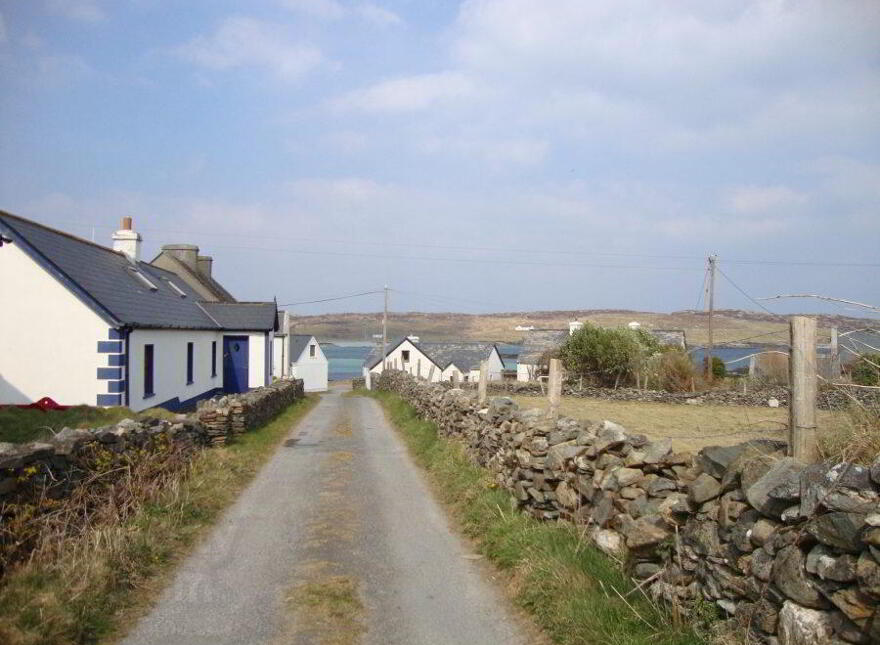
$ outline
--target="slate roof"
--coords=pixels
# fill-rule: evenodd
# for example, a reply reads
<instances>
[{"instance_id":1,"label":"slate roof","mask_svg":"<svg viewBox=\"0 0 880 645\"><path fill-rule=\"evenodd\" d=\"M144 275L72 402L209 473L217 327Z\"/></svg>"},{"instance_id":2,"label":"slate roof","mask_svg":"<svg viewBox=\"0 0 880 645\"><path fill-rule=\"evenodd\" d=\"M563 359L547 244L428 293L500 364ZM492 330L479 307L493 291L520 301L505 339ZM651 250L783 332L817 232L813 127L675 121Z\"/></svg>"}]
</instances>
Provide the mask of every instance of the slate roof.
<instances>
[{"instance_id":1,"label":"slate roof","mask_svg":"<svg viewBox=\"0 0 880 645\"><path fill-rule=\"evenodd\" d=\"M683 350L686 349L686 336L684 330L676 329L648 329L647 332L656 338L658 342L662 345L677 347Z\"/></svg>"},{"instance_id":2,"label":"slate roof","mask_svg":"<svg viewBox=\"0 0 880 645\"><path fill-rule=\"evenodd\" d=\"M450 364L454 364L459 370L466 371L474 369L479 369L481 361L486 360L496 346L492 343L480 342L421 342L416 344L430 359L442 369L446 369Z\"/></svg>"},{"instance_id":3,"label":"slate roof","mask_svg":"<svg viewBox=\"0 0 880 645\"><path fill-rule=\"evenodd\" d=\"M162 252L150 262L153 264L161 257L173 267L173 272L178 274L183 279L188 282L192 281L196 281L220 302L236 302L236 300L222 285L211 277L202 274L191 269L183 262L169 253Z\"/></svg>"},{"instance_id":4,"label":"slate roof","mask_svg":"<svg viewBox=\"0 0 880 645\"><path fill-rule=\"evenodd\" d=\"M134 262L122 253L0 210L0 230L50 273L114 327L197 329L223 329L203 308L206 303L199 303L199 295L178 275L143 262ZM274 303L262 303L266 308L273 307L268 323L259 328L266 331L274 327ZM137 277L138 272L157 288L151 289ZM171 285L171 283L184 293L184 298Z\"/></svg>"},{"instance_id":5,"label":"slate roof","mask_svg":"<svg viewBox=\"0 0 880 645\"><path fill-rule=\"evenodd\" d=\"M229 330L254 331L264 331L276 329L276 307L274 302L238 302L232 303L210 302L203 302L199 305L223 328Z\"/></svg>"},{"instance_id":6,"label":"slate roof","mask_svg":"<svg viewBox=\"0 0 880 645\"><path fill-rule=\"evenodd\" d=\"M292 360L297 360L301 355L305 348L313 337L313 335L301 334L291 334L291 344L290 355Z\"/></svg>"},{"instance_id":7,"label":"slate roof","mask_svg":"<svg viewBox=\"0 0 880 645\"><path fill-rule=\"evenodd\" d=\"M568 330L551 330L543 329L541 330L533 330L525 333L523 346L518 358L518 363L529 365L537 365L546 351L559 349L570 335Z\"/></svg>"}]
</instances>

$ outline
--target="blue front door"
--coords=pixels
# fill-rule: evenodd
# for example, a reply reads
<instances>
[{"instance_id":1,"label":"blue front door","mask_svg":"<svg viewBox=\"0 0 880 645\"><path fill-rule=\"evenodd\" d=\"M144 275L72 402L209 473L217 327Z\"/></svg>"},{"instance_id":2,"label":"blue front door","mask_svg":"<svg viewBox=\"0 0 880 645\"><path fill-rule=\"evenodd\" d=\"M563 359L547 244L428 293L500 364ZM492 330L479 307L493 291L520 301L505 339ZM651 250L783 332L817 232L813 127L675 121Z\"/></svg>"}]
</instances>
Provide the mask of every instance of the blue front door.
<instances>
[{"instance_id":1,"label":"blue front door","mask_svg":"<svg viewBox=\"0 0 880 645\"><path fill-rule=\"evenodd\" d=\"M246 392L248 388L248 369L249 355L248 336L223 336L223 387L225 392L230 393Z\"/></svg>"}]
</instances>

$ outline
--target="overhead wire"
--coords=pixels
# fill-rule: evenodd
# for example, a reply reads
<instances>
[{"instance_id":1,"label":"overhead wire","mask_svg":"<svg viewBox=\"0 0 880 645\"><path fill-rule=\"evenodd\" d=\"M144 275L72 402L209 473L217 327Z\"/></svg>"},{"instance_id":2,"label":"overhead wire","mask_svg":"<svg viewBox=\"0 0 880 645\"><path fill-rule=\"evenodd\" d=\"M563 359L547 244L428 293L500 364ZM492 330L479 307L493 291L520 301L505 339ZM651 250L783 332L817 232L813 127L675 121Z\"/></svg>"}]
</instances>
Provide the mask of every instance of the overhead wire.
<instances>
[{"instance_id":1,"label":"overhead wire","mask_svg":"<svg viewBox=\"0 0 880 645\"><path fill-rule=\"evenodd\" d=\"M383 293L383 290L376 290L372 291L368 291L344 296L333 297L315 300L290 303L279 304L280 307L304 305L307 304L313 304L334 301L349 299L362 296Z\"/></svg>"},{"instance_id":2,"label":"overhead wire","mask_svg":"<svg viewBox=\"0 0 880 645\"><path fill-rule=\"evenodd\" d=\"M747 293L732 280L720 267L716 267L719 273L738 291L750 301L762 309L766 312L772 315L778 315L766 307L759 302Z\"/></svg>"}]
</instances>

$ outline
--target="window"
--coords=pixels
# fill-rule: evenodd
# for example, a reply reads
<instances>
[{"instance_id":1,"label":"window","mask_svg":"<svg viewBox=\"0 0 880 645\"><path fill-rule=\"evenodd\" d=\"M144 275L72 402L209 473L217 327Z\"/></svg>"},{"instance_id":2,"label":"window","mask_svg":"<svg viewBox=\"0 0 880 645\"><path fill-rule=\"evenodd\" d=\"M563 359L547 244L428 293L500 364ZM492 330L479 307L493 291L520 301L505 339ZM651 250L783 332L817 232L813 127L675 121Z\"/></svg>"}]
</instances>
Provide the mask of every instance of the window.
<instances>
[{"instance_id":1,"label":"window","mask_svg":"<svg viewBox=\"0 0 880 645\"><path fill-rule=\"evenodd\" d=\"M187 342L187 385L192 384L194 380L193 376L194 368L194 342Z\"/></svg>"},{"instance_id":2,"label":"window","mask_svg":"<svg viewBox=\"0 0 880 645\"><path fill-rule=\"evenodd\" d=\"M311 344L310 347L310 357L313 358L316 356L316 346L313 344Z\"/></svg>"},{"instance_id":3,"label":"window","mask_svg":"<svg viewBox=\"0 0 880 645\"><path fill-rule=\"evenodd\" d=\"M401 352L402 356L402 362L405 363L409 362L410 358L410 351L408 350L404 350Z\"/></svg>"},{"instance_id":4,"label":"window","mask_svg":"<svg viewBox=\"0 0 880 645\"><path fill-rule=\"evenodd\" d=\"M143 274L143 273L132 267L128 267L129 274L133 277L144 286L153 291L157 291L158 287Z\"/></svg>"},{"instance_id":5,"label":"window","mask_svg":"<svg viewBox=\"0 0 880 645\"><path fill-rule=\"evenodd\" d=\"M186 293L179 287L174 283L169 280L168 283L171 289L181 297L186 297Z\"/></svg>"},{"instance_id":6,"label":"window","mask_svg":"<svg viewBox=\"0 0 880 645\"><path fill-rule=\"evenodd\" d=\"M212 341L212 377L217 377L217 341Z\"/></svg>"},{"instance_id":7,"label":"window","mask_svg":"<svg viewBox=\"0 0 880 645\"><path fill-rule=\"evenodd\" d=\"M144 346L144 398L146 398L154 395L154 347L151 343Z\"/></svg>"}]
</instances>

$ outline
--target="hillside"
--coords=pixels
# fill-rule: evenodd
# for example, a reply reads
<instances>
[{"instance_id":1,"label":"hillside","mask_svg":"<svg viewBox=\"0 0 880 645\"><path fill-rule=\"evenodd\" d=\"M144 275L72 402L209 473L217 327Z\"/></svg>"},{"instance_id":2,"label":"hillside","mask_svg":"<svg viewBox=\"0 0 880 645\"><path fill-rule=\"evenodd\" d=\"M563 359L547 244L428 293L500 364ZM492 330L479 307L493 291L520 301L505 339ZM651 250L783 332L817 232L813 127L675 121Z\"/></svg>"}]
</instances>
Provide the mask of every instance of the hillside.
<instances>
[{"instance_id":1,"label":"hillside","mask_svg":"<svg viewBox=\"0 0 880 645\"><path fill-rule=\"evenodd\" d=\"M466 339L519 342L523 334L513 329L520 324L539 328L566 328L571 320L589 321L604 326L622 326L635 319L647 328L670 329L685 329L689 345L706 342L706 312L689 310L669 313L641 312L626 310L579 310L575 311L547 311L486 314L399 312L389 313L388 336L392 338L407 334L415 334L426 340ZM715 317L715 342L730 342L754 336L756 342L784 342L788 333L787 317L770 314L737 310L717 310ZM381 313L336 313L311 316L294 316L297 333L311 333L323 340L368 340L373 333L381 333ZM828 336L830 327L837 325L841 331L878 324L876 320L819 314L820 337Z\"/></svg>"}]
</instances>

